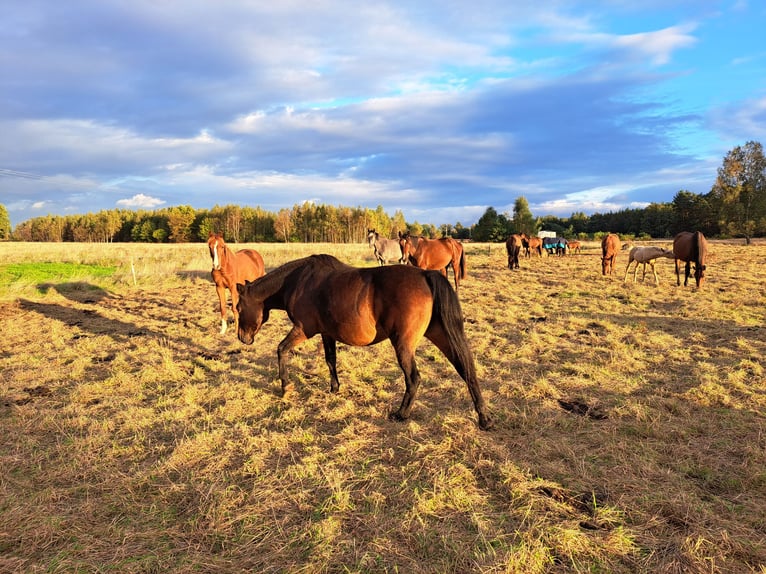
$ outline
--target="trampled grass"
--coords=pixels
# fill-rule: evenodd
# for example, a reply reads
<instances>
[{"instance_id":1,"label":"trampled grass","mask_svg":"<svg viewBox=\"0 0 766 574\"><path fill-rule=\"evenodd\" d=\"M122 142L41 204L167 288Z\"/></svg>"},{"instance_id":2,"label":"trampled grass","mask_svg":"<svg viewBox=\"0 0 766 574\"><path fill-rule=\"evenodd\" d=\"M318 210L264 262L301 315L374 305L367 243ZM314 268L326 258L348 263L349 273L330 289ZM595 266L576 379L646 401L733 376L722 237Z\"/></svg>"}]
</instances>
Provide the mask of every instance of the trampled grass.
<instances>
[{"instance_id":1,"label":"trampled grass","mask_svg":"<svg viewBox=\"0 0 766 574\"><path fill-rule=\"evenodd\" d=\"M0 373L0 571L17 572L562 572L766 572L766 332L766 244L749 246L712 242L707 282L700 290L675 286L672 260L657 261L661 283L622 281L627 256L621 253L616 276L602 278L596 244L586 244L582 255L521 260L521 270L509 271L501 245L466 244L469 273L459 293L482 387L496 421L495 431L479 431L466 387L443 356L426 340L416 354L423 381L410 422L393 423L386 416L401 400L404 381L388 342L369 348L338 347L340 394L332 395L319 338L304 343L290 360L296 388L284 398L279 393L275 348L290 326L283 313L275 312L251 347L239 343L233 330L221 337L205 245L83 245L0 244ZM268 269L308 253L328 252L354 265L374 265L366 245L247 245L262 252ZM8 274L8 265L67 264L56 277Z\"/></svg>"}]
</instances>

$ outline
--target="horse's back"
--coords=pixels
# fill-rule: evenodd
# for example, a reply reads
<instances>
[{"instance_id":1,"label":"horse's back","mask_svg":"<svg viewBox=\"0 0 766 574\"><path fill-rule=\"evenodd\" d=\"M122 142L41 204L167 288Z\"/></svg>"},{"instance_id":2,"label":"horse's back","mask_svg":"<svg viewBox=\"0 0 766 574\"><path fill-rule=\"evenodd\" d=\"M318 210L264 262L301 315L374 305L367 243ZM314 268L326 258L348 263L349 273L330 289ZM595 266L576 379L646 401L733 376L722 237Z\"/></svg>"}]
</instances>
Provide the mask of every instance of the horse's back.
<instances>
[{"instance_id":1,"label":"horse's back","mask_svg":"<svg viewBox=\"0 0 766 574\"><path fill-rule=\"evenodd\" d=\"M676 259L684 261L691 261L696 260L698 253L700 249L706 253L706 242L701 232L697 232L681 231L674 237L673 246L673 250ZM700 235L702 239L700 240Z\"/></svg>"},{"instance_id":2,"label":"horse's back","mask_svg":"<svg viewBox=\"0 0 766 574\"><path fill-rule=\"evenodd\" d=\"M245 280L250 281L254 280L264 275L265 271L264 261L260 253L253 249L243 249L235 253L235 257L237 268L237 272L238 278L237 283L244 283Z\"/></svg>"},{"instance_id":3,"label":"horse's back","mask_svg":"<svg viewBox=\"0 0 766 574\"><path fill-rule=\"evenodd\" d=\"M429 324L432 311L432 296L424 270L406 266L352 267L339 262L326 261L314 261L293 278L291 288L294 295L292 313L295 320L299 320L310 337L315 333L325 333L346 344L357 346L371 345L389 338L392 334L410 331L415 335L422 336Z\"/></svg>"}]
</instances>

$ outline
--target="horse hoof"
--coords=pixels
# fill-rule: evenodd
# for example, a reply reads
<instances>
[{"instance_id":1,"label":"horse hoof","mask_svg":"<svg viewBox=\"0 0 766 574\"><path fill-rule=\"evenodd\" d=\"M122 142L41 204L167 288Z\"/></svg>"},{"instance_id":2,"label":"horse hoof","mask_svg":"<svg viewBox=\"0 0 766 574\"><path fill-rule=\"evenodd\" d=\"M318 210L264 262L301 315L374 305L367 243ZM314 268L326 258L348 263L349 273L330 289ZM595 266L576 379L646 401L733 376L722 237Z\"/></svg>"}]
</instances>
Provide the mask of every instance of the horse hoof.
<instances>
[{"instance_id":1,"label":"horse hoof","mask_svg":"<svg viewBox=\"0 0 766 574\"><path fill-rule=\"evenodd\" d=\"M284 398L291 394L294 390L294 385L291 383L288 384L281 387L281 397Z\"/></svg>"},{"instance_id":2,"label":"horse hoof","mask_svg":"<svg viewBox=\"0 0 766 574\"><path fill-rule=\"evenodd\" d=\"M222 320L221 325L220 334L222 335L226 333L227 329L227 322L224 320Z\"/></svg>"},{"instance_id":3,"label":"horse hoof","mask_svg":"<svg viewBox=\"0 0 766 574\"><path fill-rule=\"evenodd\" d=\"M398 411L396 412L390 413L388 417L390 419L389 420L397 422L402 422L406 420L406 417L403 417Z\"/></svg>"},{"instance_id":4,"label":"horse hoof","mask_svg":"<svg viewBox=\"0 0 766 574\"><path fill-rule=\"evenodd\" d=\"M479 415L479 427L481 430L488 431L493 429L494 423L491 418L487 415Z\"/></svg>"}]
</instances>

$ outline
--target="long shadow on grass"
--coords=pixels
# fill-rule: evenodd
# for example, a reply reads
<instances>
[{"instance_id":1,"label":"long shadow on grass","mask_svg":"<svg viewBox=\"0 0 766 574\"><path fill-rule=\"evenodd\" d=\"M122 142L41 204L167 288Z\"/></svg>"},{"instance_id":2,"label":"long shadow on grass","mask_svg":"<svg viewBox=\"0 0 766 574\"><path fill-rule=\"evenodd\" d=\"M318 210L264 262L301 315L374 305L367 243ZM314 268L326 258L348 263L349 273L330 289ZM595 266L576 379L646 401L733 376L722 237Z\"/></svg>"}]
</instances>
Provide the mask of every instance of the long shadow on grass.
<instances>
[{"instance_id":1,"label":"long shadow on grass","mask_svg":"<svg viewBox=\"0 0 766 574\"><path fill-rule=\"evenodd\" d=\"M42 283L37 285L38 292L45 295L52 289L61 295L71 300L82 303L97 303L111 295L107 290L89 283L74 281L76 282L54 283Z\"/></svg>"}]
</instances>

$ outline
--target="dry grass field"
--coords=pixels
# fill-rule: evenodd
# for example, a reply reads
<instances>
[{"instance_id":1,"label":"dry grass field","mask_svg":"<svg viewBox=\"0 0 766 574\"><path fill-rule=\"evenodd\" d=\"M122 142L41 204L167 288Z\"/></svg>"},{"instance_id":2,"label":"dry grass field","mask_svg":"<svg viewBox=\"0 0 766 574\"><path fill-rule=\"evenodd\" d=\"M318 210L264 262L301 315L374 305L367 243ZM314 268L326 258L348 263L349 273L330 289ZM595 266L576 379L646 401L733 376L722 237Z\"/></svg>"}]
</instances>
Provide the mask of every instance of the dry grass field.
<instances>
[{"instance_id":1,"label":"dry grass field","mask_svg":"<svg viewBox=\"0 0 766 574\"><path fill-rule=\"evenodd\" d=\"M459 292L484 394L496 422L494 431L480 431L465 384L427 339L416 354L423 382L408 423L387 420L403 396L403 378L388 342L369 348L338 347L340 394L331 395L320 337L304 343L290 360L296 389L283 399L277 375L276 346L290 326L284 313L274 312L252 346L241 345L232 328L222 337L205 245L0 244L0 572L235 573L239 572L372 573L669 573L766 572L766 246L713 242L704 287L676 287L672 260L657 260L660 283L622 281L628 254L619 254L616 276L602 277L597 244L587 242L581 255L522 259L520 270L508 271L502 245L466 244L469 274ZM255 245L270 268L310 253L328 252L353 265L374 265L367 245L268 245Z\"/></svg>"}]
</instances>

